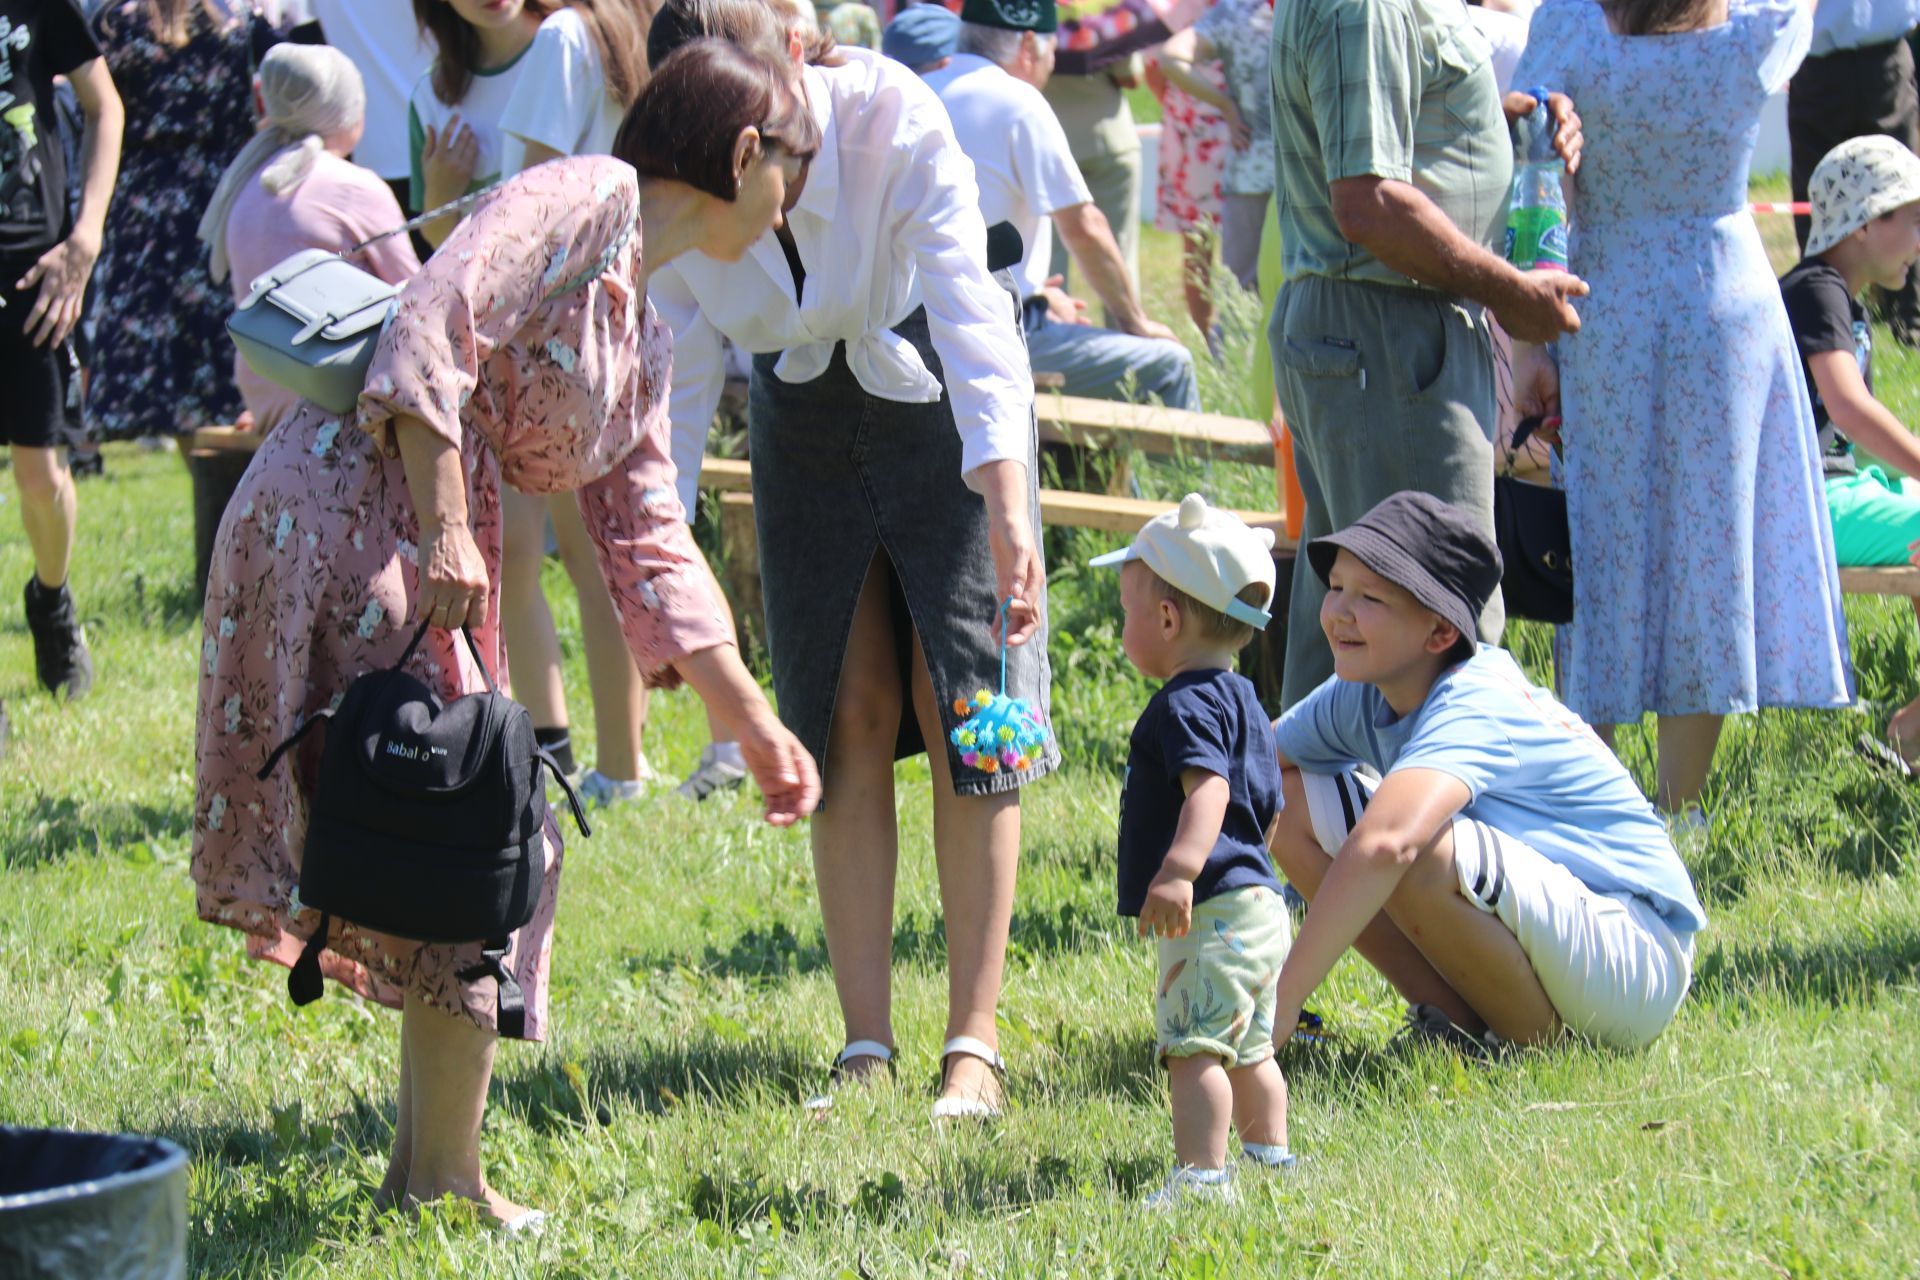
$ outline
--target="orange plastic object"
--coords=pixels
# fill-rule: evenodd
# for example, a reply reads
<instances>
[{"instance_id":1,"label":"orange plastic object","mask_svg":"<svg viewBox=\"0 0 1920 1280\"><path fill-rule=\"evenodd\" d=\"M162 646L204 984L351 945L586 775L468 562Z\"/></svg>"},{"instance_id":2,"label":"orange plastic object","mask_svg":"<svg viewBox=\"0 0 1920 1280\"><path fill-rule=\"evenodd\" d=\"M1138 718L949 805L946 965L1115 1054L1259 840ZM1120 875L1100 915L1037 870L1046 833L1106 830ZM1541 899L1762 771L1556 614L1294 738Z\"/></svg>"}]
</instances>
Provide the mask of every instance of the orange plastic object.
<instances>
[{"instance_id":1,"label":"orange plastic object","mask_svg":"<svg viewBox=\"0 0 1920 1280\"><path fill-rule=\"evenodd\" d=\"M1269 426L1275 450L1276 496L1285 517L1285 523L1289 539L1297 543L1304 527L1304 498L1299 482L1293 454L1291 438L1282 412L1276 404Z\"/></svg>"}]
</instances>

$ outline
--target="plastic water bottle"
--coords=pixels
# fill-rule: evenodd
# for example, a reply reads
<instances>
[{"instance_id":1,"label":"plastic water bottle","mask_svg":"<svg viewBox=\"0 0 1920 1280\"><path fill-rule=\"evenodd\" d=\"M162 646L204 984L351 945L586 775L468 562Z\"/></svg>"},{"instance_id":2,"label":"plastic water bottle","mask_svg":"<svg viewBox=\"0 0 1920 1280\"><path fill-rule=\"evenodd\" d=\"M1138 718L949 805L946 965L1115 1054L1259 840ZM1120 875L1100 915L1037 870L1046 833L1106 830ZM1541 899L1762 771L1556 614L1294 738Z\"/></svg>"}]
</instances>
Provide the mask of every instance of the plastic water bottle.
<instances>
[{"instance_id":1,"label":"plastic water bottle","mask_svg":"<svg viewBox=\"0 0 1920 1280\"><path fill-rule=\"evenodd\" d=\"M1524 160L1516 168L1506 233L1506 258L1519 269L1567 270L1567 211L1562 181L1566 167L1553 146L1554 127L1547 110L1548 89L1542 87L1528 90L1537 103L1526 124L1527 142Z\"/></svg>"}]
</instances>

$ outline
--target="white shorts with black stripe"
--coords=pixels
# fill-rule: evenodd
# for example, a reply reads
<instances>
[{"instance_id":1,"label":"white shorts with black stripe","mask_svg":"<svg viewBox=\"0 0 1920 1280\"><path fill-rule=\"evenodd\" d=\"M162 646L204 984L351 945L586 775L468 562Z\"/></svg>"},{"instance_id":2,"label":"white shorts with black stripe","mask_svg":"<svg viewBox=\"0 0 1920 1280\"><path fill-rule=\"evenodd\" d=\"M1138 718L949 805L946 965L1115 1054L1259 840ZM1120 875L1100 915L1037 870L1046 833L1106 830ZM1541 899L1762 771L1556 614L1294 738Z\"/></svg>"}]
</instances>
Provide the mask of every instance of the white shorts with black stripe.
<instances>
[{"instance_id":1,"label":"white shorts with black stripe","mask_svg":"<svg viewBox=\"0 0 1920 1280\"><path fill-rule=\"evenodd\" d=\"M1519 942L1564 1025L1597 1043L1634 1049L1652 1042L1671 1021L1691 982L1692 944L1676 935L1648 902L1634 896L1601 894L1589 888L1570 871L1524 843L1463 815L1453 825L1454 860L1461 894L1481 910L1497 916ZM1378 782L1353 772L1331 775L1302 773L1315 837L1330 855L1337 852L1364 810Z\"/></svg>"}]
</instances>

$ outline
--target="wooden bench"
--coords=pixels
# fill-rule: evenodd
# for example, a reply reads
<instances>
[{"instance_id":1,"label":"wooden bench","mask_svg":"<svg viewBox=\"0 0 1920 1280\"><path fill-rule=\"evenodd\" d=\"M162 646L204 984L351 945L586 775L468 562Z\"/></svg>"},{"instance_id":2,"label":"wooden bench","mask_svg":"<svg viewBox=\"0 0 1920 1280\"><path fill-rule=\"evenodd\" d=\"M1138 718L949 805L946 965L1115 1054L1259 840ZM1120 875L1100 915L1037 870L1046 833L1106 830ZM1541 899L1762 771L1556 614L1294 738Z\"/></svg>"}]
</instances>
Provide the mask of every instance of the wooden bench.
<instances>
[{"instance_id":1,"label":"wooden bench","mask_svg":"<svg viewBox=\"0 0 1920 1280\"><path fill-rule=\"evenodd\" d=\"M1264 428L1235 418L1060 396L1040 396L1036 402L1055 402L1043 412L1043 430L1059 440L1102 445L1121 442L1151 454L1186 452L1235 461L1270 462L1273 450ZM196 566L202 592L214 536L228 496L264 437L230 427L203 427L192 433L187 456L194 479ZM1059 527L1079 527L1129 535L1174 504L1128 497L1048 489L1041 492L1042 522ZM757 566L757 546L752 543L751 473L748 461L709 457L702 468L701 487L721 492L722 533L742 554L743 566ZM1841 568L1840 585L1845 594L1920 598L1920 567ZM1283 512L1237 512L1247 523L1276 530L1276 550L1285 555L1295 548L1285 537ZM752 603L758 605L757 571L753 572Z\"/></svg>"}]
</instances>

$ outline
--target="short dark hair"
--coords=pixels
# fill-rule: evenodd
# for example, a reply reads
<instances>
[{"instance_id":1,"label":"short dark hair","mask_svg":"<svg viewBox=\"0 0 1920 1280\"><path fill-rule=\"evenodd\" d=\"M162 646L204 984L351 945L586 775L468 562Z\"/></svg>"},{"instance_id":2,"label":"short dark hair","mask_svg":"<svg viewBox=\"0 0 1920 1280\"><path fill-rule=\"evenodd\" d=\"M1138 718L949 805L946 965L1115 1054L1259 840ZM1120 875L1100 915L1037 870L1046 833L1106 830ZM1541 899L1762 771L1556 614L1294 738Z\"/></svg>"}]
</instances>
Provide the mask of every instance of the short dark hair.
<instances>
[{"instance_id":1,"label":"short dark hair","mask_svg":"<svg viewBox=\"0 0 1920 1280\"><path fill-rule=\"evenodd\" d=\"M738 182L732 166L735 141L746 127L758 129L764 147L808 159L820 149L820 130L784 60L719 39L700 38L678 48L660 64L628 110L612 146L613 155L633 166L642 178L674 180L731 203L738 195Z\"/></svg>"}]
</instances>

